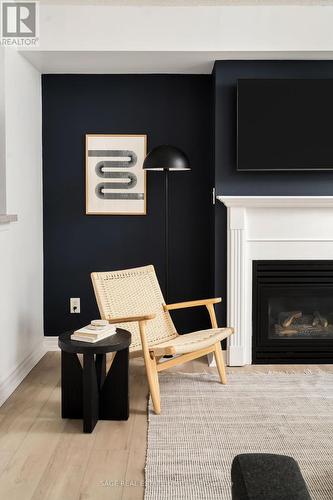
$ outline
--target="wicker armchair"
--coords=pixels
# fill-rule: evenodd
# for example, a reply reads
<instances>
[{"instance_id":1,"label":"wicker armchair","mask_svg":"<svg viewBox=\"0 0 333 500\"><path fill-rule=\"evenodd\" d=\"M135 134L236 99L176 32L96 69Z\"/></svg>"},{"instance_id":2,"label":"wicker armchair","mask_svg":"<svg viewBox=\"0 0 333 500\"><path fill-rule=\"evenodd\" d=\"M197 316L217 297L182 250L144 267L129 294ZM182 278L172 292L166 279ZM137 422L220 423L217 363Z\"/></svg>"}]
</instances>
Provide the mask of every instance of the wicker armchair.
<instances>
[{"instance_id":1,"label":"wicker armchair","mask_svg":"<svg viewBox=\"0 0 333 500\"><path fill-rule=\"evenodd\" d=\"M220 302L221 298L199 300L166 305L155 273L154 267L151 265L122 271L91 273L92 281L101 317L116 325L129 329L132 333L131 356L143 356L145 364L149 387L155 413L160 414L160 396L158 376L158 372L179 364L201 357L210 353L214 353L220 378L223 385L227 382L220 341L233 334L233 328L218 328L213 304ZM212 328L183 335L178 334L169 313L172 310L198 306L206 306L210 317ZM166 355L177 355L173 358L160 363L160 358Z\"/></svg>"}]
</instances>

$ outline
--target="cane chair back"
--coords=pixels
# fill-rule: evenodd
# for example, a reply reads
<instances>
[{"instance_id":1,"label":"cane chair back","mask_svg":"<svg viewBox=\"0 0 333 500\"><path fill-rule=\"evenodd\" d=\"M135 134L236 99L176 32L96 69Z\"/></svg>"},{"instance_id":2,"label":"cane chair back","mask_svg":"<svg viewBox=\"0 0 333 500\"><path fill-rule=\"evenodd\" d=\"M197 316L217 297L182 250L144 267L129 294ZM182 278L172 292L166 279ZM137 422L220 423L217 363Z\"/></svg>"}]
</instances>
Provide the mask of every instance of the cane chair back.
<instances>
[{"instance_id":1,"label":"cane chair back","mask_svg":"<svg viewBox=\"0 0 333 500\"><path fill-rule=\"evenodd\" d=\"M163 306L165 303L156 275L154 268L151 264L147 266L118 271L106 272L95 272L91 275L95 293L100 313L102 319L111 319L125 317L140 316L146 314L156 314L155 318L147 322L146 329L147 338L149 345L158 344L172 339L178 336L174 325L170 316L169 312L164 310ZM141 344L138 323L123 323L118 326L128 330L132 333L132 343L130 347L130 351L141 351Z\"/></svg>"}]
</instances>

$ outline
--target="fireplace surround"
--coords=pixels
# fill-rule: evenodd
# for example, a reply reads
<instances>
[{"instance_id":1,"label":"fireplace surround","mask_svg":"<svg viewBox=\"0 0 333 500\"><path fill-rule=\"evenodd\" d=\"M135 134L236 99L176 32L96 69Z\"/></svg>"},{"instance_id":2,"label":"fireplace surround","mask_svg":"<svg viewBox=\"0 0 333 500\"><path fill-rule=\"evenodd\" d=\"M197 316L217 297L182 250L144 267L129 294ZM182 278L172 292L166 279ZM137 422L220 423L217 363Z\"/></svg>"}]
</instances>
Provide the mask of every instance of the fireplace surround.
<instances>
[{"instance_id":1,"label":"fireplace surround","mask_svg":"<svg viewBox=\"0 0 333 500\"><path fill-rule=\"evenodd\" d=\"M258 362L257 356L253 357L256 332L253 331L253 267L255 261L292 261L301 263L333 260L333 196L223 196L216 197L227 207L227 288L225 296L227 303L227 323L235 328L235 334L229 338L227 349L227 358L229 366L240 366ZM299 312L300 306L306 310L301 316L303 321L317 322L318 319L307 317L319 312L321 316L329 315L327 309L321 311L305 303L298 304L282 304L282 313ZM284 359L275 358L261 362L293 362L294 358ZM317 354L312 352L312 361L319 361ZM296 339L289 338L285 343L290 346ZM311 353L306 357L306 362L310 362Z\"/></svg>"}]
</instances>

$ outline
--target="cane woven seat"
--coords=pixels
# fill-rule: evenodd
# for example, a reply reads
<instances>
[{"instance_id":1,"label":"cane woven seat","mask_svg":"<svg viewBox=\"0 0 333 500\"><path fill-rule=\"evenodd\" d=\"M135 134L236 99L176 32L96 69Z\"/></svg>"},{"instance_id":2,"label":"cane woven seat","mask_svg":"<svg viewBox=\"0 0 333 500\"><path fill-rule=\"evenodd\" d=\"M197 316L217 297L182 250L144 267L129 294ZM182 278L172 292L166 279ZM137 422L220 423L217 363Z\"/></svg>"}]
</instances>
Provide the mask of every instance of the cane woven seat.
<instances>
[{"instance_id":1,"label":"cane woven seat","mask_svg":"<svg viewBox=\"0 0 333 500\"><path fill-rule=\"evenodd\" d=\"M152 346L152 350L156 355L179 354L183 354L188 353L209 347L223 340L233 333L233 328L217 328L215 329L202 330L189 333L184 335L180 335L166 342L160 343L157 345Z\"/></svg>"}]
</instances>

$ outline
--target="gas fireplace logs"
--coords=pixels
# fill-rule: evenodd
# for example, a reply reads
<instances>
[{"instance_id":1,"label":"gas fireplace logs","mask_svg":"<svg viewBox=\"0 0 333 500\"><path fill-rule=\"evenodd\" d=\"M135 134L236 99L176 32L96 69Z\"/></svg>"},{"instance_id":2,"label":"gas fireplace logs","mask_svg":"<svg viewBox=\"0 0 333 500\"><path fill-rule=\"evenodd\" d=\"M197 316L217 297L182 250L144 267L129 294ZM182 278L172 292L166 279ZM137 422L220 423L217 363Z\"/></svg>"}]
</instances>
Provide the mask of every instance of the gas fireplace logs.
<instances>
[{"instance_id":1,"label":"gas fireplace logs","mask_svg":"<svg viewBox=\"0 0 333 500\"><path fill-rule=\"evenodd\" d=\"M329 323L328 319L318 311L315 311L311 314L305 314L301 311L288 311L279 313L278 323L274 325L275 334L279 336L301 336L305 337L320 336L324 337L333 335L333 324Z\"/></svg>"},{"instance_id":2,"label":"gas fireplace logs","mask_svg":"<svg viewBox=\"0 0 333 500\"><path fill-rule=\"evenodd\" d=\"M302 316L302 312L300 311L294 311L290 312L284 312L280 313L280 318L279 318L281 326L285 328L290 327L291 324L297 319L301 318Z\"/></svg>"},{"instance_id":3,"label":"gas fireplace logs","mask_svg":"<svg viewBox=\"0 0 333 500\"><path fill-rule=\"evenodd\" d=\"M312 325L315 326L321 325L322 326L326 328L328 325L328 320L324 317L317 311L316 310L313 314L314 318L313 319Z\"/></svg>"}]
</instances>

